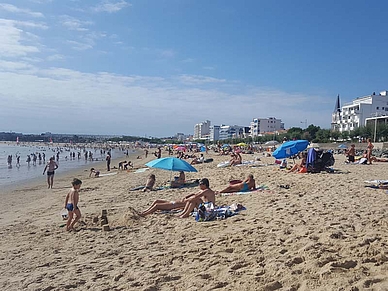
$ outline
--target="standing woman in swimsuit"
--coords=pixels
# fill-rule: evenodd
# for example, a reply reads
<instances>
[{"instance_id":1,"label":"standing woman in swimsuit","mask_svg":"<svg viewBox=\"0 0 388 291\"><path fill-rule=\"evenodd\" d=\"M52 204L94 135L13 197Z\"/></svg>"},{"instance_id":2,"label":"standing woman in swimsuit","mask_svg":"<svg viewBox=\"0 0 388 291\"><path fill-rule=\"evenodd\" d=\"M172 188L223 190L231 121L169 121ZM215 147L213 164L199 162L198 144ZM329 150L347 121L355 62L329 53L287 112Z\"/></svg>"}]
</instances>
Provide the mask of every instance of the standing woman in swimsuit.
<instances>
[{"instance_id":1,"label":"standing woman in swimsuit","mask_svg":"<svg viewBox=\"0 0 388 291\"><path fill-rule=\"evenodd\" d=\"M47 169L47 176L48 188L52 188L53 186L53 182L55 171L58 167L58 165L55 161L53 157L51 157L49 161L45 167L43 172L43 176L45 173Z\"/></svg>"},{"instance_id":2,"label":"standing woman in swimsuit","mask_svg":"<svg viewBox=\"0 0 388 291\"><path fill-rule=\"evenodd\" d=\"M372 151L374 147L374 146L371 141L371 138L368 138L367 143L368 141L367 148L367 152L366 157L367 159L367 163L372 164L372 160L371 159L372 155Z\"/></svg>"}]
</instances>

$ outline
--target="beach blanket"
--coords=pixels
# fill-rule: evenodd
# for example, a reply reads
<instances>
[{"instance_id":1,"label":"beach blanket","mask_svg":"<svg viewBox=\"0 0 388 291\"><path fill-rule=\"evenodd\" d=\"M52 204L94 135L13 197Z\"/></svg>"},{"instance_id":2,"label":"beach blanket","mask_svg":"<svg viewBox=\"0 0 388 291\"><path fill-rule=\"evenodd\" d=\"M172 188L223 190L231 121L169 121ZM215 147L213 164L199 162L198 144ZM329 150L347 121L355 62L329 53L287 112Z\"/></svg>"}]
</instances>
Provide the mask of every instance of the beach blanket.
<instances>
[{"instance_id":1,"label":"beach blanket","mask_svg":"<svg viewBox=\"0 0 388 291\"><path fill-rule=\"evenodd\" d=\"M229 161L224 161L226 162L222 162L217 165L217 167L221 168L220 167L222 168L223 167L228 167L230 163Z\"/></svg>"},{"instance_id":2,"label":"beach blanket","mask_svg":"<svg viewBox=\"0 0 388 291\"><path fill-rule=\"evenodd\" d=\"M199 222L211 221L218 220L222 220L232 216L237 215L240 211L247 210L245 209L247 208L240 204L233 204L230 206L215 206L214 207L212 203L208 203L204 204L201 204L198 209L197 211L193 212L193 216L194 216L196 221Z\"/></svg>"},{"instance_id":3,"label":"beach blanket","mask_svg":"<svg viewBox=\"0 0 388 291\"><path fill-rule=\"evenodd\" d=\"M240 164L234 165L237 166L264 166L267 164L263 164L261 161L251 160L246 160L248 161L244 161Z\"/></svg>"},{"instance_id":4,"label":"beach blanket","mask_svg":"<svg viewBox=\"0 0 388 291\"><path fill-rule=\"evenodd\" d=\"M363 182L366 182L364 183L372 184L383 185L388 184L388 180L367 180Z\"/></svg>"},{"instance_id":5,"label":"beach blanket","mask_svg":"<svg viewBox=\"0 0 388 291\"><path fill-rule=\"evenodd\" d=\"M116 172L110 172L112 173L108 173L100 174L99 177L108 176L115 175L118 173Z\"/></svg>"},{"instance_id":6,"label":"beach blanket","mask_svg":"<svg viewBox=\"0 0 388 291\"><path fill-rule=\"evenodd\" d=\"M133 173L142 173L150 169L148 168L141 168L137 170Z\"/></svg>"},{"instance_id":7,"label":"beach blanket","mask_svg":"<svg viewBox=\"0 0 388 291\"><path fill-rule=\"evenodd\" d=\"M263 184L263 185L258 186L256 189L250 191L240 192L223 193L219 194L222 196L226 196L239 195L252 194L250 193L260 192L265 190L269 190L269 187Z\"/></svg>"},{"instance_id":8,"label":"beach blanket","mask_svg":"<svg viewBox=\"0 0 388 291\"><path fill-rule=\"evenodd\" d=\"M135 191L144 189L145 186L143 185L141 186L137 186L133 188L129 189L129 191ZM166 188L162 186L160 187L156 187L151 190L152 191L156 191L165 189Z\"/></svg>"}]
</instances>

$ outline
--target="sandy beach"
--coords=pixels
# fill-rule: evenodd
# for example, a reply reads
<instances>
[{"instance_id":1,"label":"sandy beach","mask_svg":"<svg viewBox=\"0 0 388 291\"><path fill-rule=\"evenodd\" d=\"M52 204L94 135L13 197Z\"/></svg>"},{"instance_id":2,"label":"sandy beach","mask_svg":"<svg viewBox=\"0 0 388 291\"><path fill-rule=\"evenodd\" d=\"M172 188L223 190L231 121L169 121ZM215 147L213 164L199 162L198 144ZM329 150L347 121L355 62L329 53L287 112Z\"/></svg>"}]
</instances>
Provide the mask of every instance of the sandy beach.
<instances>
[{"instance_id":1,"label":"sandy beach","mask_svg":"<svg viewBox=\"0 0 388 291\"><path fill-rule=\"evenodd\" d=\"M166 189L151 192L129 191L133 187L144 185L149 174L156 174L156 186L166 185L170 177L170 172L152 168L143 172L111 170L115 174L90 179L88 168L55 177L54 189L48 189L44 177L40 181L2 194L2 208L0 216L0 236L1 253L0 285L2 290L140 290L146 291L167 290L282 290L287 291L306 290L388 290L388 195L386 190L367 188L364 180L387 179L388 163L375 163L371 165L346 165L344 155L336 155L335 173L303 174L288 173L273 164L274 159L261 154L243 155L244 160L261 159L261 164L255 167L248 166L217 168L218 163L225 161L230 157L209 153L205 157L215 159L212 163L196 165L198 173L186 173L186 180L208 177L212 190L222 190L232 179L243 179L249 174L253 174L257 185L265 185L268 189L243 195L217 196L217 205L242 204L248 209L224 220L197 223L194 218L179 219L170 214L155 214L141 218L138 213L146 208L156 199L174 200L198 191L198 188ZM76 232L65 232L60 214L73 177L83 180L79 206L83 215ZM100 221L102 209L107 211L110 230L103 232ZM135 160L135 168L143 168L147 161L155 158L150 155L147 159ZM101 165L102 175L107 173ZM111 164L117 166L117 160Z\"/></svg>"}]
</instances>

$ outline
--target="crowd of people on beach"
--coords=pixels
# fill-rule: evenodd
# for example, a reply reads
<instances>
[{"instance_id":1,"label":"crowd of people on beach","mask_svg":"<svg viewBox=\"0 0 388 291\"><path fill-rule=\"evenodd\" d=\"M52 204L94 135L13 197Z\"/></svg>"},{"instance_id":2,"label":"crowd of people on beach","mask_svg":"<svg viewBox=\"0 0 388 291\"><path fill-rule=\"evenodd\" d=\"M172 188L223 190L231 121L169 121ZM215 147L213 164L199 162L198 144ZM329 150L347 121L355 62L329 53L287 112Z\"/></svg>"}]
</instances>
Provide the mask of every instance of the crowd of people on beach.
<instances>
[{"instance_id":1,"label":"crowd of people on beach","mask_svg":"<svg viewBox=\"0 0 388 291\"><path fill-rule=\"evenodd\" d=\"M252 174L249 174L245 180L233 180L223 189L219 191L213 191L210 187L209 178L203 178L198 181L199 191L185 196L181 199L173 201L159 199L154 201L148 208L140 212L139 215L144 217L159 211L165 211L180 210L175 216L182 218L189 217L194 210L208 204L215 205L217 196L225 193L244 192L252 191L256 189L256 183ZM68 218L67 227L68 230L74 230L74 224L79 220L81 214L77 204L79 199L78 192L82 182L76 181L66 199L66 207L70 213ZM297 172L301 173L306 172L307 162L307 156L306 152L300 152L299 157L300 161L288 168L287 163L280 165L291 173ZM242 160L241 150L238 148L230 148L228 154L232 157L229 161L230 166L241 164ZM374 146L369 138L366 150L363 156L369 165L374 161L386 161L372 156ZM145 192L154 190L156 182L156 178L155 174L150 174L144 186L133 189ZM178 176L171 181L169 187L172 188L181 188L187 183L184 171L180 171ZM356 154L355 145L351 144L349 149L344 150L349 162L356 162ZM194 165L203 163L205 158L202 152L199 157L193 156L194 152L189 155L192 159L190 163ZM118 170L125 170L134 165L125 160L119 162ZM162 147L158 147L153 154L156 158L162 158ZM177 158L185 159L184 149L177 150ZM89 176L99 177L100 172L92 168ZM49 172L56 169L55 166L46 166ZM171 155L171 147L165 148L169 156ZM144 149L146 158L148 154L148 149ZM48 179L49 187L51 185Z\"/></svg>"}]
</instances>

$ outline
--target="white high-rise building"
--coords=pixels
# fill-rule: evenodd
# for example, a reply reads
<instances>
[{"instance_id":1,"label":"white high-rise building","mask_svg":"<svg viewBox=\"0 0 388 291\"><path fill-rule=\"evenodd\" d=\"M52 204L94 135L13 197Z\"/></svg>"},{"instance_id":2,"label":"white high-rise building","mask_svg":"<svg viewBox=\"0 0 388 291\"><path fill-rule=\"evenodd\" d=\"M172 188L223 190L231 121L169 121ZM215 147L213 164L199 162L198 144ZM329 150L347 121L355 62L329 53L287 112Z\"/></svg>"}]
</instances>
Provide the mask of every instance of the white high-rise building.
<instances>
[{"instance_id":1,"label":"white high-rise building","mask_svg":"<svg viewBox=\"0 0 388 291\"><path fill-rule=\"evenodd\" d=\"M218 125L212 125L214 126L210 126L210 131L209 140L213 142L214 141L220 140L219 139L220 126Z\"/></svg>"},{"instance_id":2,"label":"white high-rise building","mask_svg":"<svg viewBox=\"0 0 388 291\"><path fill-rule=\"evenodd\" d=\"M388 91L382 91L379 95L373 94L367 96L359 97L355 99L349 103L345 103L339 110L339 97L337 97L336 108L332 115L331 129L341 132L346 131L350 131L362 126L366 126L366 119L376 116L383 116L388 115Z\"/></svg>"},{"instance_id":3,"label":"white high-rise building","mask_svg":"<svg viewBox=\"0 0 388 291\"><path fill-rule=\"evenodd\" d=\"M209 137L210 131L211 121L207 120L206 121L199 123L194 126L194 132L193 139L204 139Z\"/></svg>"},{"instance_id":4,"label":"white high-rise building","mask_svg":"<svg viewBox=\"0 0 388 291\"><path fill-rule=\"evenodd\" d=\"M274 118L276 117L270 117L268 118L254 118L252 122L250 124L250 128L251 136L254 137L258 136L261 134L268 132L273 132L277 131L284 130L284 123L279 119Z\"/></svg>"}]
</instances>

